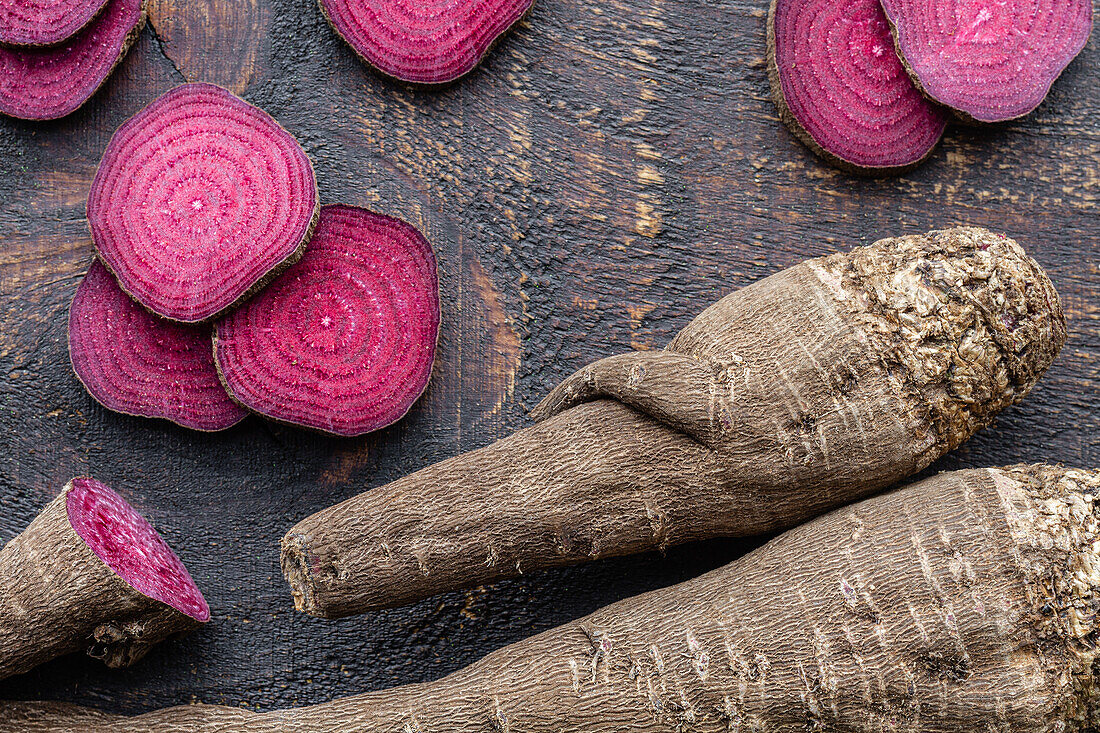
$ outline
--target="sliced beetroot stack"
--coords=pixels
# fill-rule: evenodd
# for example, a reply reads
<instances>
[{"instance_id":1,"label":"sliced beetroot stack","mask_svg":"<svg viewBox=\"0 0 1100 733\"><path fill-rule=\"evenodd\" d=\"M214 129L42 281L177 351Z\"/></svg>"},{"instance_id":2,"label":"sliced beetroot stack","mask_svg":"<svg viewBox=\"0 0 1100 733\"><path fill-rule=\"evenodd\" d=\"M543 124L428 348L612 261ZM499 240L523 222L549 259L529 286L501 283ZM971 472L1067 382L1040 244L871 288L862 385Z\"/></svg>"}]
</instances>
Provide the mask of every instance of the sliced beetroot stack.
<instances>
[{"instance_id":1,"label":"sliced beetroot stack","mask_svg":"<svg viewBox=\"0 0 1100 733\"><path fill-rule=\"evenodd\" d=\"M930 98L957 111L962 117L981 122L997 122L1017 118L1034 110L1043 101L1055 79L1084 47L1092 27L1092 0L881 0L894 30L898 49L911 76Z\"/></svg>"},{"instance_id":2,"label":"sliced beetroot stack","mask_svg":"<svg viewBox=\"0 0 1100 733\"><path fill-rule=\"evenodd\" d=\"M0 0L0 44L8 46L49 46L63 43L88 25L104 8L107 0Z\"/></svg>"},{"instance_id":3,"label":"sliced beetroot stack","mask_svg":"<svg viewBox=\"0 0 1100 733\"><path fill-rule=\"evenodd\" d=\"M233 307L300 257L318 216L318 195L312 165L297 141L267 114L214 84L185 84L168 92L122 125L109 142L89 193L87 215L98 255L129 295L153 312L173 320L192 323L209 320Z\"/></svg>"},{"instance_id":4,"label":"sliced beetroot stack","mask_svg":"<svg viewBox=\"0 0 1100 733\"><path fill-rule=\"evenodd\" d=\"M105 9L81 30L56 46L41 48L0 48L0 112L13 117L31 120L55 119L70 114L84 104L102 85L127 52L140 33L146 18L143 0L109 0ZM81 2L43 2L46 21L55 18L54 9L88 12L94 4ZM33 18L33 11L40 5L26 1L0 0L6 9L19 18ZM0 25L10 36L19 28L23 39L35 27L47 27L34 24L4 27L1 20ZM15 8L24 14L15 14Z\"/></svg>"},{"instance_id":5,"label":"sliced beetroot stack","mask_svg":"<svg viewBox=\"0 0 1100 733\"><path fill-rule=\"evenodd\" d=\"M782 119L810 148L837 166L857 172L876 174L899 172L917 165L931 153L946 128L946 114L923 97L907 75L895 51L889 25L877 0L773 0L768 21L768 62L772 91Z\"/></svg>"},{"instance_id":6,"label":"sliced beetroot stack","mask_svg":"<svg viewBox=\"0 0 1100 733\"><path fill-rule=\"evenodd\" d=\"M436 263L432 248L420 232L405 222L355 207L324 206L318 227L303 258L261 293L215 325L215 360L228 392L245 407L269 418L343 436L355 436L383 428L401 418L425 390L432 369L440 321L440 307Z\"/></svg>"},{"instance_id":7,"label":"sliced beetroot stack","mask_svg":"<svg viewBox=\"0 0 1100 733\"><path fill-rule=\"evenodd\" d=\"M213 361L210 327L174 323L150 314L125 294L102 264L95 262L78 289L70 310L69 327L70 354L74 370L91 395L108 409L131 415L166 419L185 427L205 431L225 430L245 418L246 411L230 399L221 386Z\"/></svg>"},{"instance_id":8,"label":"sliced beetroot stack","mask_svg":"<svg viewBox=\"0 0 1100 733\"><path fill-rule=\"evenodd\" d=\"M334 29L368 65L385 75L403 82L421 85L439 85L453 82L474 69L499 38L527 14L535 0L327 0L320 0L321 9Z\"/></svg>"}]
</instances>

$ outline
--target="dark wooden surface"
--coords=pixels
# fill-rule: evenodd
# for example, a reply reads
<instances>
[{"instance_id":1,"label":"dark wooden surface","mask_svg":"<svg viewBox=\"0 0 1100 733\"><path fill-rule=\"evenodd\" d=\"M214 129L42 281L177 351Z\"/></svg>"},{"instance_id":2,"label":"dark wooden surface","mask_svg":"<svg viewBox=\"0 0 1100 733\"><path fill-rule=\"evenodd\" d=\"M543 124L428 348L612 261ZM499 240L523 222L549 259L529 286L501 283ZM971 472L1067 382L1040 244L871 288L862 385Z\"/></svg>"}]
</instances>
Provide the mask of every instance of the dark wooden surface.
<instances>
[{"instance_id":1,"label":"dark wooden surface","mask_svg":"<svg viewBox=\"0 0 1100 733\"><path fill-rule=\"evenodd\" d=\"M991 130L954 129L929 163L905 178L875 182L852 178L823 166L778 123L764 76L764 2L684 0L539 1L531 15L473 75L443 92L412 92L374 77L329 30L311 0L153 0L151 24L107 87L77 114L53 124L0 123L0 542L15 536L73 474L89 473L117 487L151 518L189 565L213 608L213 623L196 635L164 645L131 670L109 671L92 661L69 657L0 684L0 697L64 699L127 712L200 700L270 709L439 677L506 643L572 619L613 600L689 577L734 558L753 543L725 541L550 573L341 622L321 622L295 613L278 567L277 540L294 521L318 509L460 451L479 447L526 423L525 413L557 379L593 358L634 347L660 347L697 311L728 291L802 259L889 235L962 222L989 225L1014 235L1051 273L1064 299L1072 334L1065 350L1031 397L938 466L944 468L1045 460L1096 466L1100 461L1100 216L1100 89L1096 38L1060 80L1046 103L1026 121ZM65 325L68 304L91 256L83 203L100 153L116 126L157 96L182 80L218 82L266 109L300 140L315 164L323 202L350 202L407 218L423 228L440 255L445 312L439 359L429 392L404 422L363 440L337 440L250 420L225 434L209 436L104 411L83 392L67 364Z\"/></svg>"}]
</instances>

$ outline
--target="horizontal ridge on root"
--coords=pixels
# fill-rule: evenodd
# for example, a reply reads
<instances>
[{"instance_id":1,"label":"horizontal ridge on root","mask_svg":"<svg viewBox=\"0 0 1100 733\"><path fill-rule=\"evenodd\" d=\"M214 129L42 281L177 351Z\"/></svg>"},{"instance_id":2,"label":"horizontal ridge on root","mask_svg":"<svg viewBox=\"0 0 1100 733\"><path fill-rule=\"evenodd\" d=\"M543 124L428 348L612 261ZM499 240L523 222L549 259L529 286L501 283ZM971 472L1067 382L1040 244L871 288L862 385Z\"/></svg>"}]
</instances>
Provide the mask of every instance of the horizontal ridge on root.
<instances>
[{"instance_id":1,"label":"horizontal ridge on root","mask_svg":"<svg viewBox=\"0 0 1100 733\"><path fill-rule=\"evenodd\" d=\"M690 541L775 532L885 488L918 472L993 420L998 410L1023 398L1052 362L1065 340L1064 316L1055 290L1043 270L1012 240L980 228L961 227L896 238L801 263L731 293L697 315L663 351L628 352L596 361L562 381L531 414L539 422L483 448L439 462L304 518L288 532L296 551L309 558L309 570L290 577L313 615L336 617L410 603L435 594L474 587L532 571L659 549Z\"/></svg>"},{"instance_id":2,"label":"horizontal ridge on root","mask_svg":"<svg viewBox=\"0 0 1100 733\"><path fill-rule=\"evenodd\" d=\"M132 717L111 717L104 727L114 733L207 730L222 733L344 733L420 731L467 733L510 730L530 733L700 730L783 731L998 731L1002 733L1088 733L1100 722L1093 672L1100 574L1091 571L1100 530L1096 508L1100 472L1044 466L1017 466L946 472L840 509L793 529L727 565L680 584L619 601L585 617L509 645L441 679L332 700L317 705L264 712L205 705L170 708ZM19 733L56 733L72 720L95 720L94 712L46 703L0 703L0 721L37 725Z\"/></svg>"}]
</instances>

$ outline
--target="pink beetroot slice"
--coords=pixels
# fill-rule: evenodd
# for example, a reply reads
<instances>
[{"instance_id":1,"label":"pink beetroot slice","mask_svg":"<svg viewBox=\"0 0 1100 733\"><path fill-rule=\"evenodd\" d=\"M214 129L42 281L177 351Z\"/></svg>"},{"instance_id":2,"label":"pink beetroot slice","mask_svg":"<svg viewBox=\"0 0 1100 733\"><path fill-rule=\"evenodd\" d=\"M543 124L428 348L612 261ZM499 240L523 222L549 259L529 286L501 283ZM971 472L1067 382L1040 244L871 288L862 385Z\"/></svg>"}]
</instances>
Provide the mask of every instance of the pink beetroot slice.
<instances>
[{"instance_id":1,"label":"pink beetroot slice","mask_svg":"<svg viewBox=\"0 0 1100 733\"><path fill-rule=\"evenodd\" d=\"M166 419L188 428L206 431L223 430L241 421L248 413L225 394L214 366L210 327L173 323L146 312L124 293L103 265L95 261L78 289L70 310L69 329L70 356L76 374L94 398L109 409L132 415Z\"/></svg>"},{"instance_id":2,"label":"pink beetroot slice","mask_svg":"<svg viewBox=\"0 0 1100 733\"><path fill-rule=\"evenodd\" d=\"M142 0L110 0L105 10L83 30L62 45L48 48L0 48L0 113L27 120L44 120L64 117L82 106L102 85L138 37L146 17Z\"/></svg>"},{"instance_id":3,"label":"pink beetroot slice","mask_svg":"<svg viewBox=\"0 0 1100 733\"><path fill-rule=\"evenodd\" d=\"M200 591L179 558L145 519L112 489L94 479L83 477L73 479L66 495L67 516L75 532L102 561L130 586L145 596L161 602L200 622L209 621L210 610Z\"/></svg>"},{"instance_id":4,"label":"pink beetroot slice","mask_svg":"<svg viewBox=\"0 0 1100 733\"><path fill-rule=\"evenodd\" d=\"M888 173L906 170L927 158L942 137L948 115L925 99L909 79L895 51L888 23L877 0L773 0L768 23L768 65L773 94L782 119L810 148L837 166L858 172Z\"/></svg>"},{"instance_id":5,"label":"pink beetroot slice","mask_svg":"<svg viewBox=\"0 0 1100 733\"><path fill-rule=\"evenodd\" d=\"M339 205L323 207L317 230L304 257L254 299L215 324L215 360L228 392L246 407L269 418L343 436L356 436L384 427L400 419L425 390L432 370L440 321L440 307L436 262L432 247L418 230L405 222L356 207Z\"/></svg>"},{"instance_id":6,"label":"pink beetroot slice","mask_svg":"<svg viewBox=\"0 0 1100 733\"><path fill-rule=\"evenodd\" d=\"M316 220L319 204L312 165L297 141L268 115L215 84L186 84L171 90L122 125L109 142L89 193L87 215L98 254L129 295L153 312L179 322L202 322L225 312L299 258Z\"/></svg>"},{"instance_id":7,"label":"pink beetroot slice","mask_svg":"<svg viewBox=\"0 0 1100 733\"><path fill-rule=\"evenodd\" d=\"M47 46L59 44L69 39L90 23L105 6L107 0L0 0L0 44L10 46Z\"/></svg>"},{"instance_id":8,"label":"pink beetroot slice","mask_svg":"<svg viewBox=\"0 0 1100 733\"><path fill-rule=\"evenodd\" d=\"M881 0L894 31L897 47L911 76L929 97L959 112L962 117L981 122L998 122L1016 118L1031 112L1042 102L1054 81L1085 45L1092 28L1092 0Z\"/></svg>"},{"instance_id":9,"label":"pink beetroot slice","mask_svg":"<svg viewBox=\"0 0 1100 733\"><path fill-rule=\"evenodd\" d=\"M535 0L319 0L322 10L335 30L365 62L386 76L411 84L436 85L452 82L474 69L497 40L526 15Z\"/></svg>"}]
</instances>

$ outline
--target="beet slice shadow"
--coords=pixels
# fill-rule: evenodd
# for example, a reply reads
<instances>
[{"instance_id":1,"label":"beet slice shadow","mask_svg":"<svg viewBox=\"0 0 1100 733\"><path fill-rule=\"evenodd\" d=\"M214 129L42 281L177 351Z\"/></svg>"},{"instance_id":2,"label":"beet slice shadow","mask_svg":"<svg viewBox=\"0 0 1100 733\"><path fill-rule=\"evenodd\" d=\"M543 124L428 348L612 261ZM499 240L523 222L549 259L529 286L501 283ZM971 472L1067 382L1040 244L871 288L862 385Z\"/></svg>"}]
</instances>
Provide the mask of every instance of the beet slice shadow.
<instances>
[{"instance_id":1,"label":"beet slice shadow","mask_svg":"<svg viewBox=\"0 0 1100 733\"><path fill-rule=\"evenodd\" d=\"M304 257L260 294L215 324L215 361L227 391L246 408L272 419L342 436L357 436L388 426L403 417L428 386L441 320L436 258L430 244L419 231L406 222L353 206L324 206L316 232Z\"/></svg>"},{"instance_id":2,"label":"beet slice shadow","mask_svg":"<svg viewBox=\"0 0 1100 733\"><path fill-rule=\"evenodd\" d=\"M963 120L990 123L1006 121L1029 114L1043 101L1056 79L1085 46L1092 29L1092 0L952 0L881 0L894 32L896 47L914 81L928 97L956 111Z\"/></svg>"},{"instance_id":3,"label":"beet slice shadow","mask_svg":"<svg viewBox=\"0 0 1100 733\"><path fill-rule=\"evenodd\" d=\"M322 11L332 27L352 48L363 61L385 76L413 85L434 86L452 83L474 69L497 42L531 10L534 0L375 0L319 0Z\"/></svg>"},{"instance_id":4,"label":"beet slice shadow","mask_svg":"<svg viewBox=\"0 0 1100 733\"><path fill-rule=\"evenodd\" d=\"M136 416L167 419L184 427L204 431L224 430L240 422L248 413L225 393L215 369L210 341L211 327L175 323L149 313L127 296L102 264L95 260L77 291L70 309L69 326L70 356L75 373L94 399L110 410Z\"/></svg>"},{"instance_id":5,"label":"beet slice shadow","mask_svg":"<svg viewBox=\"0 0 1100 733\"><path fill-rule=\"evenodd\" d=\"M109 0L105 9L88 26L62 45L48 48L0 48L0 113L26 120L45 120L61 118L80 108L103 84L136 40L145 23L146 13L143 0Z\"/></svg>"},{"instance_id":6,"label":"beet slice shadow","mask_svg":"<svg viewBox=\"0 0 1100 733\"><path fill-rule=\"evenodd\" d=\"M312 164L296 140L266 113L216 85L200 83L179 86L159 98L121 126L108 145L91 187L86 211L98 255L129 295L153 312L176 321L192 323L213 319L245 299L300 257L318 216L319 202Z\"/></svg>"},{"instance_id":7,"label":"beet slice shadow","mask_svg":"<svg viewBox=\"0 0 1100 733\"><path fill-rule=\"evenodd\" d=\"M0 46L48 46L60 44L72 37L89 24L105 7L107 0L0 0Z\"/></svg>"},{"instance_id":8,"label":"beet slice shadow","mask_svg":"<svg viewBox=\"0 0 1100 733\"><path fill-rule=\"evenodd\" d=\"M93 478L75 477L28 527L0 550L0 679L24 672L55 657L82 650L112 667L125 667L142 658L157 643L193 629L210 619L210 608L182 562L151 525L116 492Z\"/></svg>"},{"instance_id":9,"label":"beet slice shadow","mask_svg":"<svg viewBox=\"0 0 1100 733\"><path fill-rule=\"evenodd\" d=\"M861 174L880 175L899 173L915 167L931 154L946 130L947 113L925 99L907 75L895 51L889 25L877 0L773 0L768 17L768 66L771 89L782 121L814 152L840 168Z\"/></svg>"}]
</instances>

